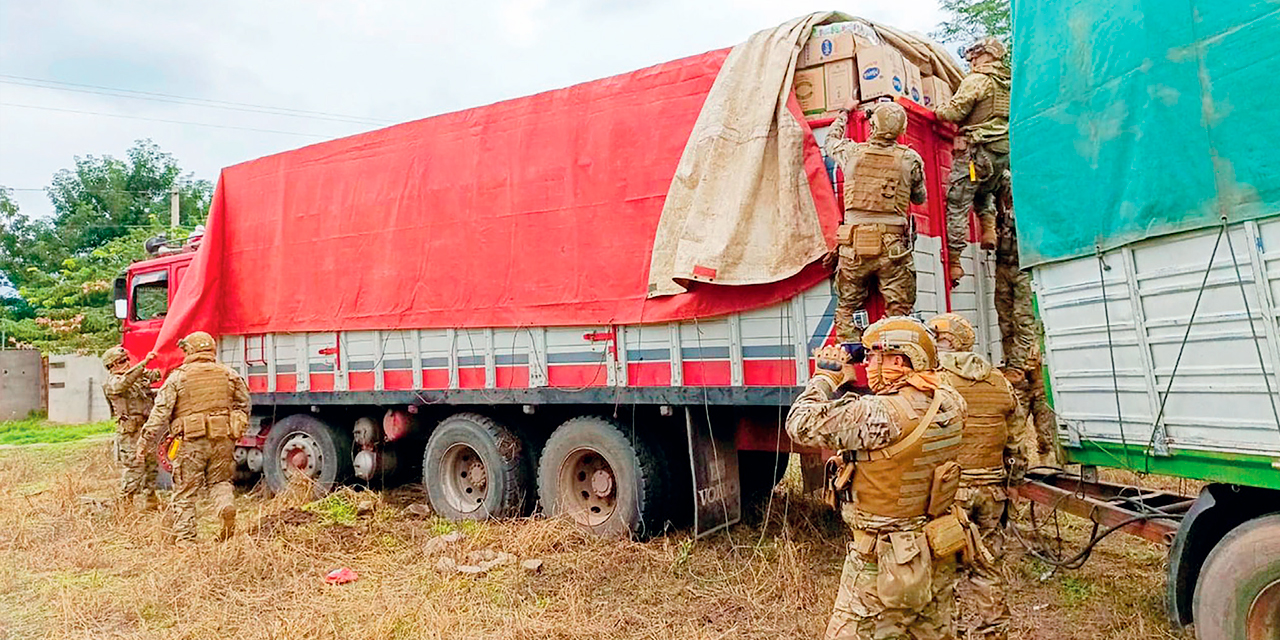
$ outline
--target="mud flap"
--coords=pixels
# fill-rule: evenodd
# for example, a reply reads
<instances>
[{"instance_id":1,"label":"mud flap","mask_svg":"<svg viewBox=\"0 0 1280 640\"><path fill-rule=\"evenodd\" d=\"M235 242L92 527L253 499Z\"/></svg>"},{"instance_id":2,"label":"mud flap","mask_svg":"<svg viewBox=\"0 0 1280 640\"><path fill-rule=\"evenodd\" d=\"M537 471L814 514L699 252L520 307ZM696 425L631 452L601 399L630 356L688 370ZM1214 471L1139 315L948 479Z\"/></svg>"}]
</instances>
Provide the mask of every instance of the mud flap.
<instances>
[{"instance_id":1,"label":"mud flap","mask_svg":"<svg viewBox=\"0 0 1280 640\"><path fill-rule=\"evenodd\" d=\"M692 409L686 407L686 422L693 483L694 521L695 538L700 538L735 524L741 520L741 489L739 481L738 454L735 442L735 425L723 425L712 429L702 414L695 416Z\"/></svg>"}]
</instances>

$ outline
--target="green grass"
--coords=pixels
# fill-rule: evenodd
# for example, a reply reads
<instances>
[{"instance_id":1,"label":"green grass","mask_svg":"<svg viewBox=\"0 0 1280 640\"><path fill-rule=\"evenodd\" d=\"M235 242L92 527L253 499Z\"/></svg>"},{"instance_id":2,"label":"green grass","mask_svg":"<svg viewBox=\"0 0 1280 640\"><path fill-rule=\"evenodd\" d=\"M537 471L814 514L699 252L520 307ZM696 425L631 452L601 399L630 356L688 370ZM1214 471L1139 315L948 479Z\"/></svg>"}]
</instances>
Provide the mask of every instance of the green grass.
<instances>
[{"instance_id":1,"label":"green grass","mask_svg":"<svg viewBox=\"0 0 1280 640\"><path fill-rule=\"evenodd\" d=\"M91 436L111 433L115 427L114 423L107 421L87 424L67 425L55 424L39 418L32 418L24 420L0 422L0 445L22 445L42 443L59 443L80 440Z\"/></svg>"},{"instance_id":2,"label":"green grass","mask_svg":"<svg viewBox=\"0 0 1280 640\"><path fill-rule=\"evenodd\" d=\"M357 509L347 498L347 494L342 492L336 492L320 500L306 504L301 509L318 515L321 520L321 524L328 525L334 524L352 526L357 523Z\"/></svg>"}]
</instances>

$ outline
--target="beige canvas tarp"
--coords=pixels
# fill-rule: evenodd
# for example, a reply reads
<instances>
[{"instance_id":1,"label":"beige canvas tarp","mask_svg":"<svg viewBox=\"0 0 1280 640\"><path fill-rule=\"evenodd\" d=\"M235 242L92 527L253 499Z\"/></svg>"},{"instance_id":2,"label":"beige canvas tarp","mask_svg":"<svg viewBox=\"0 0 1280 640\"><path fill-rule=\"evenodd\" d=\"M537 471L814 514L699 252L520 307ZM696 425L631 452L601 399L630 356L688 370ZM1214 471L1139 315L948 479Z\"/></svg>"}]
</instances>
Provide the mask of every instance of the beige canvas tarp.
<instances>
[{"instance_id":1,"label":"beige canvas tarp","mask_svg":"<svg viewBox=\"0 0 1280 640\"><path fill-rule=\"evenodd\" d=\"M682 156L668 194L655 237L648 281L649 297L681 294L690 280L723 285L747 285L782 281L829 252L828 239L823 236L804 164L803 149L806 128L788 109L797 55L816 25L857 19L838 12L824 12L797 18L770 30L758 32L732 50L707 97ZM941 48L917 36L865 20L887 41L955 86L963 75L958 66Z\"/></svg>"}]
</instances>

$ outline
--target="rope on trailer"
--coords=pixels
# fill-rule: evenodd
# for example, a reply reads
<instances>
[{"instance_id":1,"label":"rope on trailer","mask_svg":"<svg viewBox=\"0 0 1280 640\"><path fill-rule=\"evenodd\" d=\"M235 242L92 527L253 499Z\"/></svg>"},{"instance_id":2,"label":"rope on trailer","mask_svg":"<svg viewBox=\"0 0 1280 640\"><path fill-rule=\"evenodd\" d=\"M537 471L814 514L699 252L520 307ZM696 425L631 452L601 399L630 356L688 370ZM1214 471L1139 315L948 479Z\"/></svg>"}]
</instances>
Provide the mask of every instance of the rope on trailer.
<instances>
[{"instance_id":1,"label":"rope on trailer","mask_svg":"<svg viewBox=\"0 0 1280 640\"><path fill-rule=\"evenodd\" d=\"M1108 351L1110 359L1112 383L1116 408L1119 433L1127 467L1132 467L1131 461L1124 429L1124 423L1122 413L1114 346L1109 311L1109 307L1105 282L1104 271L1109 270L1109 266L1105 264L1102 249L1100 243L1095 245L1095 250L1098 263L1098 271L1102 297L1102 302L1106 327Z\"/></svg>"},{"instance_id":2,"label":"rope on trailer","mask_svg":"<svg viewBox=\"0 0 1280 640\"><path fill-rule=\"evenodd\" d=\"M1234 252L1233 244L1229 232L1227 235L1228 246L1231 257L1236 278L1241 294L1246 313L1246 318L1257 354L1261 373L1276 423L1277 429L1280 430L1280 409L1277 408L1276 399L1272 389L1257 333L1238 261ZM1221 216L1222 224L1222 231L1226 230L1228 222L1225 213ZM1264 317L1263 322L1275 321ZM1259 274L1254 273L1255 283Z\"/></svg>"},{"instance_id":3,"label":"rope on trailer","mask_svg":"<svg viewBox=\"0 0 1280 640\"><path fill-rule=\"evenodd\" d=\"M1144 453L1144 470L1149 473L1151 456L1154 452L1155 441L1159 426L1164 414L1167 402L1171 394L1171 389L1178 372L1201 301L1223 236L1228 234L1224 218L1224 223L1220 229L1204 272L1188 322L1178 350L1174 365L1163 395L1161 396L1158 412L1152 425L1151 435Z\"/></svg>"}]
</instances>

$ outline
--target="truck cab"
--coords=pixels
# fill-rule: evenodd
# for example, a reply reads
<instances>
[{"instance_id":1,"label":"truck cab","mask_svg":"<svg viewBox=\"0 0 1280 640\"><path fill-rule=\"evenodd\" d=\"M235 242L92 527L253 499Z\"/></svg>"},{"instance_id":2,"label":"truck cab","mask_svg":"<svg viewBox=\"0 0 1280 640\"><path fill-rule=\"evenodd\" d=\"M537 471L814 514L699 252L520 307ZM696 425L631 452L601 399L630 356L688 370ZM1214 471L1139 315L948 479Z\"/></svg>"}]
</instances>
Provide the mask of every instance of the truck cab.
<instances>
[{"instance_id":1,"label":"truck cab","mask_svg":"<svg viewBox=\"0 0 1280 640\"><path fill-rule=\"evenodd\" d=\"M135 359L139 359L153 349L178 287L198 249L202 233L198 230L184 244L170 243L161 236L146 242L147 251L154 257L132 263L114 282L114 315L121 321L122 345Z\"/></svg>"}]
</instances>

